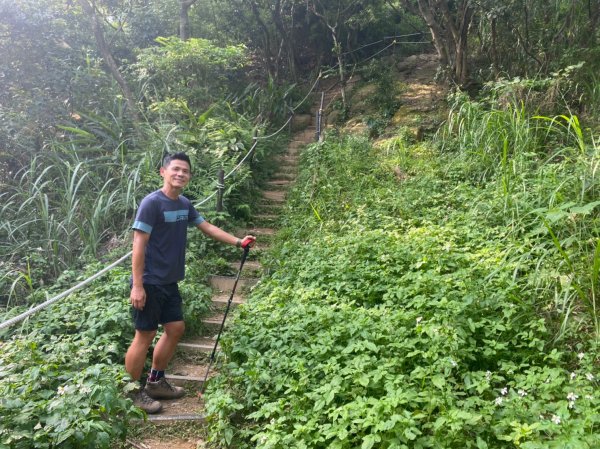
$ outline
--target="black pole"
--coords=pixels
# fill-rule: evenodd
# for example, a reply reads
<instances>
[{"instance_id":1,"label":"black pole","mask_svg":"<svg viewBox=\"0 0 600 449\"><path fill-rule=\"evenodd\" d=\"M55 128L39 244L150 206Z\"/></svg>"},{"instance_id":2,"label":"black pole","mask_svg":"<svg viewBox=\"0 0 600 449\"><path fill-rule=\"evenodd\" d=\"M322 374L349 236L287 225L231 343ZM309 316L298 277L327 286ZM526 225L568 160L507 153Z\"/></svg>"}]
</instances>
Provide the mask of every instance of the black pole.
<instances>
[{"instance_id":1,"label":"black pole","mask_svg":"<svg viewBox=\"0 0 600 449\"><path fill-rule=\"evenodd\" d=\"M226 319L228 315L233 299L242 270L248 254L251 247L246 246L242 255L239 270L238 270L231 294L228 301L224 315L213 349L210 356L209 366L207 368L203 382L200 391L200 395L203 394L209 373L215 358L217 348L219 340L225 324Z\"/></svg>"}]
</instances>

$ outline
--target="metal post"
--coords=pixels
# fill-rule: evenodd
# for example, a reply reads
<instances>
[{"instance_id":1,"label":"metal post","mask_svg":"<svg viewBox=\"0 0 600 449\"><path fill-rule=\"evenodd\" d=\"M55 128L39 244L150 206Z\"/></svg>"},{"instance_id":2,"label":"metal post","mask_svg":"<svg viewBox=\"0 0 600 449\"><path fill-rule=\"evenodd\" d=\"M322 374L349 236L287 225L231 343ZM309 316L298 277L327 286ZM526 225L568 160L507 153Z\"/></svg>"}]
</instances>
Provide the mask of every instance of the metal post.
<instances>
[{"instance_id":1,"label":"metal post","mask_svg":"<svg viewBox=\"0 0 600 449\"><path fill-rule=\"evenodd\" d=\"M292 126L293 119L291 120L289 120L288 127L288 136L291 136L293 131L293 124ZM293 118L294 112L294 111L292 107L286 102L286 109Z\"/></svg>"},{"instance_id":2,"label":"metal post","mask_svg":"<svg viewBox=\"0 0 600 449\"><path fill-rule=\"evenodd\" d=\"M218 212L222 212L223 210L223 200L224 186L225 188L224 181L224 171L223 169L219 169L217 175L217 198L216 211Z\"/></svg>"},{"instance_id":3,"label":"metal post","mask_svg":"<svg viewBox=\"0 0 600 449\"><path fill-rule=\"evenodd\" d=\"M323 108L324 98L324 92L321 93L321 98L320 107L317 113L316 135L316 141L320 141L321 139L321 133Z\"/></svg>"}]
</instances>

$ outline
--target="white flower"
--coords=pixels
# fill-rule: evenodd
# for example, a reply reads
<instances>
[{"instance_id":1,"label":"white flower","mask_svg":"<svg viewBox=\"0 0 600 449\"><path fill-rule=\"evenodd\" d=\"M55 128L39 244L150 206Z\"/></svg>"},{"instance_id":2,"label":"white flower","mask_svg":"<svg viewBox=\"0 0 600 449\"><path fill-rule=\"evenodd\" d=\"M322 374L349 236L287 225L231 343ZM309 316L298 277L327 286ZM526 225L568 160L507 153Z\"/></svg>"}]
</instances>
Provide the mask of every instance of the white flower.
<instances>
[{"instance_id":1,"label":"white flower","mask_svg":"<svg viewBox=\"0 0 600 449\"><path fill-rule=\"evenodd\" d=\"M575 374L577 373L572 372L570 375L570 379L573 380L575 379L577 375Z\"/></svg>"},{"instance_id":2,"label":"white flower","mask_svg":"<svg viewBox=\"0 0 600 449\"><path fill-rule=\"evenodd\" d=\"M561 423L561 420L560 416L556 415L552 415L552 417L551 419L554 424L558 424L557 425Z\"/></svg>"},{"instance_id":3,"label":"white flower","mask_svg":"<svg viewBox=\"0 0 600 449\"><path fill-rule=\"evenodd\" d=\"M80 391L82 394L86 395L90 393L91 393L91 388L87 386L81 386Z\"/></svg>"},{"instance_id":4,"label":"white flower","mask_svg":"<svg viewBox=\"0 0 600 449\"><path fill-rule=\"evenodd\" d=\"M568 406L571 410L575 405L575 401L580 397L571 391L567 396L567 399L569 402Z\"/></svg>"},{"instance_id":5,"label":"white flower","mask_svg":"<svg viewBox=\"0 0 600 449\"><path fill-rule=\"evenodd\" d=\"M489 371L486 371L485 376L487 381L488 379L488 382L491 378L491 374L492 375L491 371L487 370Z\"/></svg>"},{"instance_id":6,"label":"white flower","mask_svg":"<svg viewBox=\"0 0 600 449\"><path fill-rule=\"evenodd\" d=\"M585 356L586 355L582 352L580 352L579 354L578 352L577 358L578 356L579 360L582 360Z\"/></svg>"},{"instance_id":7,"label":"white flower","mask_svg":"<svg viewBox=\"0 0 600 449\"><path fill-rule=\"evenodd\" d=\"M594 380L594 375L590 373L587 373L586 376L587 380L592 381Z\"/></svg>"},{"instance_id":8,"label":"white flower","mask_svg":"<svg viewBox=\"0 0 600 449\"><path fill-rule=\"evenodd\" d=\"M500 390L502 391L500 391L503 396L504 396L508 393L508 389L509 388L505 387Z\"/></svg>"},{"instance_id":9,"label":"white flower","mask_svg":"<svg viewBox=\"0 0 600 449\"><path fill-rule=\"evenodd\" d=\"M423 317L417 317L416 319L416 323L417 325L422 321Z\"/></svg>"},{"instance_id":10,"label":"white flower","mask_svg":"<svg viewBox=\"0 0 600 449\"><path fill-rule=\"evenodd\" d=\"M503 401L504 398L500 396L495 399L495 405L499 406L500 405L504 402Z\"/></svg>"},{"instance_id":11,"label":"white flower","mask_svg":"<svg viewBox=\"0 0 600 449\"><path fill-rule=\"evenodd\" d=\"M579 397L578 395L572 392L571 392L567 395L567 399L572 402L576 401Z\"/></svg>"},{"instance_id":12,"label":"white flower","mask_svg":"<svg viewBox=\"0 0 600 449\"><path fill-rule=\"evenodd\" d=\"M449 361L452 366L452 367L456 367L457 365L457 364L453 359L449 359Z\"/></svg>"},{"instance_id":13,"label":"white flower","mask_svg":"<svg viewBox=\"0 0 600 449\"><path fill-rule=\"evenodd\" d=\"M57 394L60 395L64 395L66 392L66 388L62 386L59 386L57 390Z\"/></svg>"},{"instance_id":14,"label":"white flower","mask_svg":"<svg viewBox=\"0 0 600 449\"><path fill-rule=\"evenodd\" d=\"M518 392L519 396L523 397L527 396L527 392L525 390L521 389L519 389Z\"/></svg>"},{"instance_id":15,"label":"white flower","mask_svg":"<svg viewBox=\"0 0 600 449\"><path fill-rule=\"evenodd\" d=\"M34 428L34 430L38 430L42 428L42 426L40 422L38 422Z\"/></svg>"}]
</instances>

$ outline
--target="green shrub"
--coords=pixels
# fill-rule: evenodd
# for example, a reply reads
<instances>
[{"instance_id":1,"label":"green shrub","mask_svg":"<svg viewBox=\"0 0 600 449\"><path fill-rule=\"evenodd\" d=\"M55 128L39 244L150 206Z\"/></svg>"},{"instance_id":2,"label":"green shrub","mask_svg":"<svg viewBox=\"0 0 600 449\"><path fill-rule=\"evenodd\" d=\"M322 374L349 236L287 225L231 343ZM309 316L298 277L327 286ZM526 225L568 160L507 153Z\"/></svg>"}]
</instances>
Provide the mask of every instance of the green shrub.
<instances>
[{"instance_id":1,"label":"green shrub","mask_svg":"<svg viewBox=\"0 0 600 449\"><path fill-rule=\"evenodd\" d=\"M546 154L534 150L522 173L514 174L515 185L528 187L506 191L502 182L503 158L494 155L481 162L482 153L456 143L455 152L436 153L421 146L389 145L384 152L373 150L366 140L341 137L310 146L304 153L303 166L279 242L271 257L272 275L256 289L247 305L241 307L222 344L226 357L219 377L208 387L207 402L213 441L223 446L271 448L412 448L594 447L600 444L597 393L597 317L575 299L569 312L559 306L554 295L578 295L574 283L585 278L595 257L593 205L578 212L567 205L564 216L575 213L577 227L562 227L556 240L536 210L544 195L558 192L583 160L567 159L561 164L543 164ZM489 170L486 182L472 182L474 164ZM578 285L593 297L598 287L589 280ZM481 121L464 121L464 133L474 133ZM391 167L398 167L406 176L399 180ZM554 167L554 179L542 173ZM518 148L504 159L518 158ZM490 125L491 133L507 133ZM576 244L580 235L588 245Z\"/></svg>"}]
</instances>

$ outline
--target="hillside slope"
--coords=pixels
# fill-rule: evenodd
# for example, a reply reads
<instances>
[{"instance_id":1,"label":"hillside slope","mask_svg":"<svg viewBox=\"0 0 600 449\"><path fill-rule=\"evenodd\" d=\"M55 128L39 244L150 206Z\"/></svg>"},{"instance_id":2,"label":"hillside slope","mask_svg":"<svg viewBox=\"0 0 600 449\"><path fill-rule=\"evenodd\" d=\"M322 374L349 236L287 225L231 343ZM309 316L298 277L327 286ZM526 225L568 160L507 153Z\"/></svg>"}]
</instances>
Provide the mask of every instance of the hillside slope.
<instances>
[{"instance_id":1,"label":"hillside slope","mask_svg":"<svg viewBox=\"0 0 600 449\"><path fill-rule=\"evenodd\" d=\"M442 143L409 132L401 125L393 132L389 121L376 133L357 116L340 131L332 128L323 142L309 147L304 153L300 173L271 261L272 273L254 291L248 303L242 307L222 345L227 359L209 391L210 439L220 444L264 448L530 448L593 448L599 445L600 406L597 400L597 343L578 337L582 313L556 339L560 318L551 303L552 270L563 266L562 257L535 216L522 207L540 207L520 191L507 190L506 162L465 148L448 133ZM512 180L536 197L552 186L538 184L544 165L530 164ZM438 112L432 96L423 105L408 87L405 108ZM373 89L364 99L382 94L381 84L375 88L357 85L353 107L357 108L360 89ZM485 132L472 116L461 124ZM510 157L515 167L522 162L518 146ZM564 185L562 172L556 172L556 189ZM497 122L496 133L505 132L508 122ZM511 110L494 112L494 118L513 115ZM574 167L568 166L563 174L566 178ZM330 124L341 119L330 115ZM543 262L535 256L544 251Z\"/></svg>"}]
</instances>

